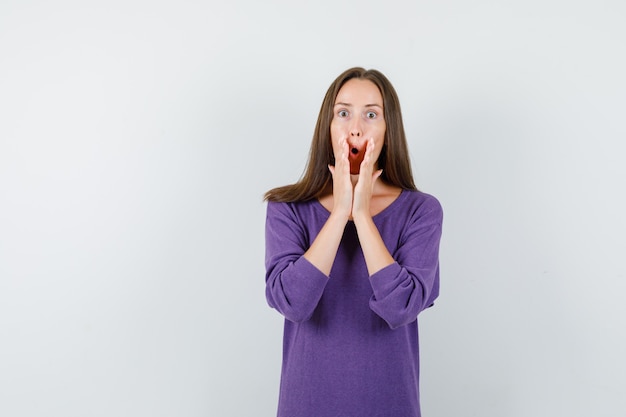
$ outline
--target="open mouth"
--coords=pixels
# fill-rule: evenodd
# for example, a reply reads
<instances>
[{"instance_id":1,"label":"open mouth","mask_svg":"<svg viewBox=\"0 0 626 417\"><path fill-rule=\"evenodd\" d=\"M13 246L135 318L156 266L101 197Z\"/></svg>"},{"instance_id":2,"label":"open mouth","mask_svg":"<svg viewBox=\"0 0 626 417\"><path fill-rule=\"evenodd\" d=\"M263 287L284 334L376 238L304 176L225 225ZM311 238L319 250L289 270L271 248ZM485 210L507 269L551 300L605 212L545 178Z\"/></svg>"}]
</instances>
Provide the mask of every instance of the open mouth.
<instances>
[{"instance_id":1,"label":"open mouth","mask_svg":"<svg viewBox=\"0 0 626 417\"><path fill-rule=\"evenodd\" d=\"M363 160L364 156L364 152L360 151L357 147L352 147L350 150L350 154L349 158L350 162L350 172L354 175L359 174L360 169L360 165Z\"/></svg>"}]
</instances>

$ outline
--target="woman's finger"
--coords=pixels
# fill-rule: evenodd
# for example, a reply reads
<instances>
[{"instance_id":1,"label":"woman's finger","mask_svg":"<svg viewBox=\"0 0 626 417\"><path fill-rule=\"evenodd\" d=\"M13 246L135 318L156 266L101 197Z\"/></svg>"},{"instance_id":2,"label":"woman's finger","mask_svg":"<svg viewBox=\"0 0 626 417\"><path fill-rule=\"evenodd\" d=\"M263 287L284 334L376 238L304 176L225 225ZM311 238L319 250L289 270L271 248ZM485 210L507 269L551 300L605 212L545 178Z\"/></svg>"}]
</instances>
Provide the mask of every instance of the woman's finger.
<instances>
[{"instance_id":1,"label":"woman's finger","mask_svg":"<svg viewBox=\"0 0 626 417\"><path fill-rule=\"evenodd\" d=\"M364 157L360 167L361 169L361 173L367 174L372 172L374 165L374 161L372 156L374 151L374 142L373 138L369 138L366 143L366 147Z\"/></svg>"}]
</instances>

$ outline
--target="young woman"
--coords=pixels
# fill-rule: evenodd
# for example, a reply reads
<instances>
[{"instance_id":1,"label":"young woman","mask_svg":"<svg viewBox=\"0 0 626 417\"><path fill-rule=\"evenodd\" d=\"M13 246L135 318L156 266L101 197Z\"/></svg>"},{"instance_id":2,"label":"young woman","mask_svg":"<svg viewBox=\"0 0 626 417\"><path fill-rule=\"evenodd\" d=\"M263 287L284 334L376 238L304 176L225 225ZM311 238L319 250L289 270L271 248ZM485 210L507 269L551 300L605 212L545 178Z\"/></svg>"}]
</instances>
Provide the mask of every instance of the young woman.
<instances>
[{"instance_id":1,"label":"young woman","mask_svg":"<svg viewBox=\"0 0 626 417\"><path fill-rule=\"evenodd\" d=\"M398 98L391 84L380 71L352 68L341 74L330 86L323 101L315 129L307 166L300 182L270 190L264 195L267 201L266 236L266 295L268 303L285 317L282 366L278 417L375 417L397 417L420 416L419 389L418 314L433 303L439 292L439 268L438 255L443 211L436 198L415 189Z\"/></svg>"}]
</instances>

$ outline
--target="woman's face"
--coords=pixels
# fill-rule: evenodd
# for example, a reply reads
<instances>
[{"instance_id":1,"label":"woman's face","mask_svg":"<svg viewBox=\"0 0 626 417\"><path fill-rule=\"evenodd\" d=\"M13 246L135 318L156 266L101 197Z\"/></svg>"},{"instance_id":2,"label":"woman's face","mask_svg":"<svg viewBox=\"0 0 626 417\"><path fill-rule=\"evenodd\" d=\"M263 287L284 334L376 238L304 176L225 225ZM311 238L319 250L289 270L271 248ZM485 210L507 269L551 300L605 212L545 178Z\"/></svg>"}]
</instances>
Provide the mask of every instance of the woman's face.
<instances>
[{"instance_id":1,"label":"woman's face","mask_svg":"<svg viewBox=\"0 0 626 417\"><path fill-rule=\"evenodd\" d=\"M360 165L364 156L368 139L373 137L374 143L373 159L377 161L383 146L386 127L384 117L382 96L377 86L372 81L353 78L345 83L338 92L333 109L334 113L330 128L333 151L336 158L342 153L341 145L343 138L347 141L349 149L350 170L353 175L359 173Z\"/></svg>"}]
</instances>

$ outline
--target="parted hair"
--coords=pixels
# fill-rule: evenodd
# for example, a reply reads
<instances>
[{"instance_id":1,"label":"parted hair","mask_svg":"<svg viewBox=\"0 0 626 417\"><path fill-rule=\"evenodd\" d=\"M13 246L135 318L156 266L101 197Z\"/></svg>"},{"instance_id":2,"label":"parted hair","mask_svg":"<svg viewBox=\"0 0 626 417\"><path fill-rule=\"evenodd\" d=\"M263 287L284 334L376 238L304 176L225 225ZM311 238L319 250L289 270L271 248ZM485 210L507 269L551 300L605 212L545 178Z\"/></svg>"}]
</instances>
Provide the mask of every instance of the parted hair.
<instances>
[{"instance_id":1,"label":"parted hair","mask_svg":"<svg viewBox=\"0 0 626 417\"><path fill-rule=\"evenodd\" d=\"M335 79L328 89L323 100L317 120L305 169L299 181L293 184L273 188L265 193L263 200L277 202L293 202L306 201L320 197L327 185L333 179L327 165L335 163L331 140L330 127L334 114L334 104L339 91L346 82L352 79L370 80L378 87L383 99L384 116L386 127L383 146L378 161L378 168L383 170L380 179L389 184L407 190L416 190L412 174L411 166L398 96L390 81L380 72L374 69L367 70L360 67L354 67L345 71Z\"/></svg>"}]
</instances>

